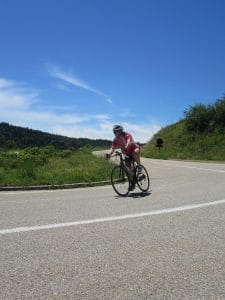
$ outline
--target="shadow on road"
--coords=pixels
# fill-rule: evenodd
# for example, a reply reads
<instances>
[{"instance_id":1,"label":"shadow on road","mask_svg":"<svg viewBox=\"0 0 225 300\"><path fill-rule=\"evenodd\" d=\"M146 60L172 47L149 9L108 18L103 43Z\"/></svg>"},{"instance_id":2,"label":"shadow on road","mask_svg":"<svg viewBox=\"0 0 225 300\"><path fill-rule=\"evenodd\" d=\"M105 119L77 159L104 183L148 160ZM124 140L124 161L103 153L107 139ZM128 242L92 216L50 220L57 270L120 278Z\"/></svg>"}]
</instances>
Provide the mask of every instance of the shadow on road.
<instances>
[{"instance_id":1,"label":"shadow on road","mask_svg":"<svg viewBox=\"0 0 225 300\"><path fill-rule=\"evenodd\" d=\"M127 197L137 198L141 198L146 197L151 195L151 192L132 192L134 193L131 192Z\"/></svg>"},{"instance_id":2,"label":"shadow on road","mask_svg":"<svg viewBox=\"0 0 225 300\"><path fill-rule=\"evenodd\" d=\"M133 198L143 198L151 195L153 193L149 192L131 192L126 196L124 197L120 196L115 196L115 198L127 198L125 197Z\"/></svg>"}]
</instances>

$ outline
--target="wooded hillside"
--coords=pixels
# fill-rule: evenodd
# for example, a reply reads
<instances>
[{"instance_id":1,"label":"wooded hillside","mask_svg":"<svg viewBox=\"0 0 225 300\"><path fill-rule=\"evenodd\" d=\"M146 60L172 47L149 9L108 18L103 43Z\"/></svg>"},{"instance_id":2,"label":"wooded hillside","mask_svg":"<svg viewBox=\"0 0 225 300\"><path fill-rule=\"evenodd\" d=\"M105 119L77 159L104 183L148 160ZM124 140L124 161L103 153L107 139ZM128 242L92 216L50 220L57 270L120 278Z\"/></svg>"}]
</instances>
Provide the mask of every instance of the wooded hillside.
<instances>
[{"instance_id":1,"label":"wooded hillside","mask_svg":"<svg viewBox=\"0 0 225 300\"><path fill-rule=\"evenodd\" d=\"M51 145L59 149L66 149L73 148L77 149L84 146L88 145L96 147L102 147L107 148L111 146L111 141L102 139L98 139L94 140L86 138L71 138L59 135L52 134L40 131L22 127L11 125L7 123L3 122L0 125L0 148L9 149L23 148L32 147L42 147Z\"/></svg>"}]
</instances>

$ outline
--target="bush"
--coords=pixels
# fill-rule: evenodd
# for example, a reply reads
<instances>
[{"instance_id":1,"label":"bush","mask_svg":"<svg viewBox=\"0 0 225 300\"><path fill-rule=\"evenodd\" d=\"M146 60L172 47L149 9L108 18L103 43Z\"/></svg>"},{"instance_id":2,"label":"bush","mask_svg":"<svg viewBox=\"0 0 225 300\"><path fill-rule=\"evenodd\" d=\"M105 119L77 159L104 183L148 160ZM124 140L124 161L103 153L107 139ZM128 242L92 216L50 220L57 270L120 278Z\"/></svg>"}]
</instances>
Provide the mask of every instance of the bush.
<instances>
[{"instance_id":1,"label":"bush","mask_svg":"<svg viewBox=\"0 0 225 300\"><path fill-rule=\"evenodd\" d=\"M185 118L186 124L186 129L190 132L196 132L200 133L205 132L209 132L213 130L214 129L215 119L215 111L214 106L209 105L205 107L205 105L201 103L194 106L192 106L187 110L184 112L186 119Z\"/></svg>"},{"instance_id":2,"label":"bush","mask_svg":"<svg viewBox=\"0 0 225 300\"><path fill-rule=\"evenodd\" d=\"M225 97L219 99L212 105L205 105L200 103L195 105L196 106L191 106L184 112L185 118L185 122L186 128L188 132L207 133L218 132L223 133L225 129Z\"/></svg>"}]
</instances>

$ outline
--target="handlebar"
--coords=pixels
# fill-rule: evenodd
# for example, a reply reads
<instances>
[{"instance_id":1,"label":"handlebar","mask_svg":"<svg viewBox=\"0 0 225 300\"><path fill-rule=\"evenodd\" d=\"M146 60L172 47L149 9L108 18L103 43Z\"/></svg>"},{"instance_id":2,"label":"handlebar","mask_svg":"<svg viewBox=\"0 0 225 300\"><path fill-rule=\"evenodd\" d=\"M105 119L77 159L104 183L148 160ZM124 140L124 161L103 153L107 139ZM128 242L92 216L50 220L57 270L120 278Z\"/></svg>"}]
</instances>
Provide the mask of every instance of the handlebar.
<instances>
[{"instance_id":1,"label":"handlebar","mask_svg":"<svg viewBox=\"0 0 225 300\"><path fill-rule=\"evenodd\" d=\"M122 153L118 151L115 151L115 154L111 156L122 156Z\"/></svg>"},{"instance_id":2,"label":"handlebar","mask_svg":"<svg viewBox=\"0 0 225 300\"><path fill-rule=\"evenodd\" d=\"M107 152L105 156L106 158L107 159L108 159L112 157L120 156L121 159L123 155L121 152L117 151L114 151L116 152L112 155L110 157L108 153Z\"/></svg>"}]
</instances>

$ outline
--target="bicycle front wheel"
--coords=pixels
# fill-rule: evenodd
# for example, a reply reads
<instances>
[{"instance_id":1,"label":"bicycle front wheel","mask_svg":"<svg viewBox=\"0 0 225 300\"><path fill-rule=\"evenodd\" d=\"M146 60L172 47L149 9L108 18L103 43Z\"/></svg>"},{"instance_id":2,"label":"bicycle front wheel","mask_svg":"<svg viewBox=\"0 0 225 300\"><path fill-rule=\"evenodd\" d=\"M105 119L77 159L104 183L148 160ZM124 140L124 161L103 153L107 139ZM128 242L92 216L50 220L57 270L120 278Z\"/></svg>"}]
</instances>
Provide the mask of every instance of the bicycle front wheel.
<instances>
[{"instance_id":1,"label":"bicycle front wheel","mask_svg":"<svg viewBox=\"0 0 225 300\"><path fill-rule=\"evenodd\" d=\"M150 182L148 173L146 169L143 165L141 165L141 169L142 169L141 173L138 173L137 168L136 169L136 180L137 184L141 191L146 192L147 192L150 186Z\"/></svg>"},{"instance_id":2,"label":"bicycle front wheel","mask_svg":"<svg viewBox=\"0 0 225 300\"><path fill-rule=\"evenodd\" d=\"M120 166L116 166L112 169L111 176L111 183L114 190L118 195L123 196L124 196L128 195L129 191L129 175L127 171L123 168Z\"/></svg>"}]
</instances>

